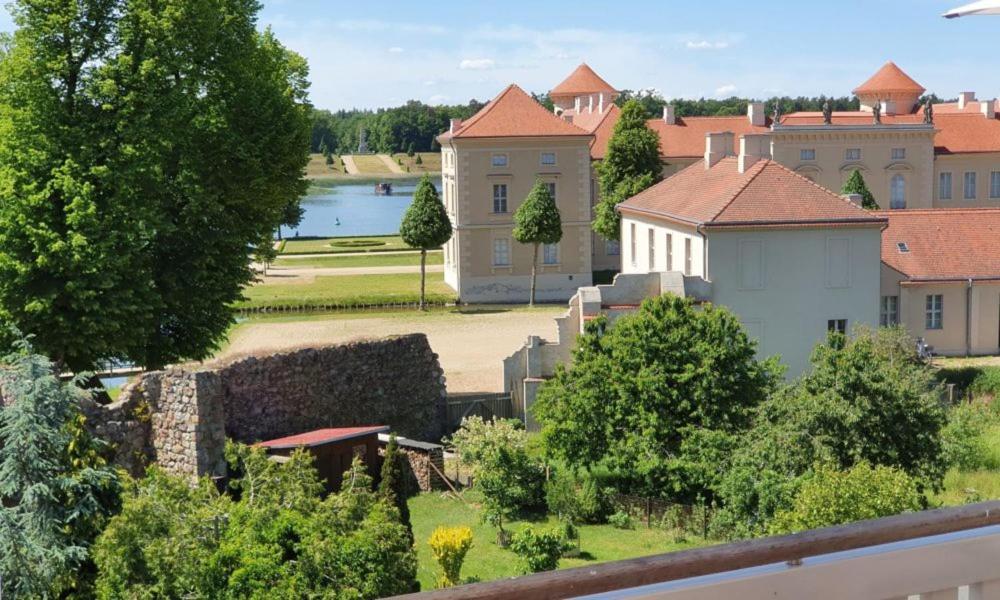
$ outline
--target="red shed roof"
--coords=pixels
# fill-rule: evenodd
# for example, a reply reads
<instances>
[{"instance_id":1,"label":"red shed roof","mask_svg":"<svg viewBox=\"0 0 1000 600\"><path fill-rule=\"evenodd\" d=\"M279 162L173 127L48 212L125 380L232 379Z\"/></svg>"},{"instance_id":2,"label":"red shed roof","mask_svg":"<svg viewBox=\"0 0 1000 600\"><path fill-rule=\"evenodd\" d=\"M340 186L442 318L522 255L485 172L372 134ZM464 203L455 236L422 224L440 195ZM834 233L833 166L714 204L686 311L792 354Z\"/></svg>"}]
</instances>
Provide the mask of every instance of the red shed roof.
<instances>
[{"instance_id":1,"label":"red shed roof","mask_svg":"<svg viewBox=\"0 0 1000 600\"><path fill-rule=\"evenodd\" d=\"M391 429L387 426L367 426L363 427L333 428L321 429L267 441L261 442L257 446L275 449L284 449L304 447L313 447L330 443L387 432Z\"/></svg>"}]
</instances>

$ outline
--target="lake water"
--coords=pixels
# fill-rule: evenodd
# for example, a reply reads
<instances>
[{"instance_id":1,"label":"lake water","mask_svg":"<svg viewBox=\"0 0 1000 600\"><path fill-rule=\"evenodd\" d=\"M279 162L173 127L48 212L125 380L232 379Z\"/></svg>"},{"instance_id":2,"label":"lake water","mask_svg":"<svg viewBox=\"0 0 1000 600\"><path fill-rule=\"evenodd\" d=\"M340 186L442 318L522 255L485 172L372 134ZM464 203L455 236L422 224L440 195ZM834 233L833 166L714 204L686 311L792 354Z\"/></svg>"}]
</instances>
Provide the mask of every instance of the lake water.
<instances>
[{"instance_id":1,"label":"lake water","mask_svg":"<svg viewBox=\"0 0 1000 600\"><path fill-rule=\"evenodd\" d=\"M299 236L332 236L384 235L397 233L404 213L411 202L417 184L417 180L393 180L393 194L389 196L377 196L374 191L375 183L336 185L308 195L302 199L301 204L305 211L303 219L298 228L283 228L283 235L287 238L295 237L296 230Z\"/></svg>"}]
</instances>

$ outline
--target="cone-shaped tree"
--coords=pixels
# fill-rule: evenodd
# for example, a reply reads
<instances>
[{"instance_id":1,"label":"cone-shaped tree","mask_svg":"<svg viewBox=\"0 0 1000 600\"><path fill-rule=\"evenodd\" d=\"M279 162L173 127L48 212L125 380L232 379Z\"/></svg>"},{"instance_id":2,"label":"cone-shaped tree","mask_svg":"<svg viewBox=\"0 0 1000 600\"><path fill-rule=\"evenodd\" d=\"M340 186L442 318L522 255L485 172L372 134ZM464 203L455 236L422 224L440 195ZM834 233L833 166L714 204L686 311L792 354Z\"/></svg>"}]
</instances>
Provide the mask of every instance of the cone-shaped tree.
<instances>
[{"instance_id":1,"label":"cone-shaped tree","mask_svg":"<svg viewBox=\"0 0 1000 600\"><path fill-rule=\"evenodd\" d=\"M620 236L620 217L613 208L616 204L662 180L662 164L660 159L659 134L647 127L645 108L636 100L630 100L621 108L621 114L613 130L604 160L598 167L601 199L592 226L593 230L606 239L618 240Z\"/></svg>"},{"instance_id":2,"label":"cone-shaped tree","mask_svg":"<svg viewBox=\"0 0 1000 600\"><path fill-rule=\"evenodd\" d=\"M536 294L536 279L539 248L540 244L551 244L558 243L562 237L561 217L554 199L550 193L546 184L539 180L535 184L526 199L515 212L513 217L514 223L513 238L521 243L533 245L531 279L529 304L534 306Z\"/></svg>"},{"instance_id":3,"label":"cone-shaped tree","mask_svg":"<svg viewBox=\"0 0 1000 600\"><path fill-rule=\"evenodd\" d=\"M400 234L404 242L411 247L421 249L421 270L420 309L424 310L426 306L425 296L426 258L427 250L440 247L452 237L452 226L443 204L440 199L436 189L426 174L416 188L413 201L404 215L400 229Z\"/></svg>"},{"instance_id":4,"label":"cone-shaped tree","mask_svg":"<svg viewBox=\"0 0 1000 600\"><path fill-rule=\"evenodd\" d=\"M873 195L867 186L860 170L855 169L845 183L841 191L842 194L858 194L862 196L862 208L869 210L878 210L879 206L875 200Z\"/></svg>"},{"instance_id":5,"label":"cone-shaped tree","mask_svg":"<svg viewBox=\"0 0 1000 600\"><path fill-rule=\"evenodd\" d=\"M413 533L407 501L406 481L404 477L403 462L406 456L400 452L396 435L392 434L386 449L382 464L380 481L378 491L385 501L397 507L399 511L401 523L406 527L412 543Z\"/></svg>"}]
</instances>

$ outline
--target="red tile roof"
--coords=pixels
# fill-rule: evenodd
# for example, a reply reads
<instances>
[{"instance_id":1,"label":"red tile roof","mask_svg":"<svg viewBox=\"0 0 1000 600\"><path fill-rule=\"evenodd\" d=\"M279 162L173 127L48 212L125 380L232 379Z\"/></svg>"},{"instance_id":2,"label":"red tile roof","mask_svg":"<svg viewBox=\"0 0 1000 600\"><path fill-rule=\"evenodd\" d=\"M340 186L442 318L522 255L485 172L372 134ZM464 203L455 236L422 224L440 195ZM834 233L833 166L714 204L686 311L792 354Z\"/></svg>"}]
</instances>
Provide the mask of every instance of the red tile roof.
<instances>
[{"instance_id":1,"label":"red tile roof","mask_svg":"<svg viewBox=\"0 0 1000 600\"><path fill-rule=\"evenodd\" d=\"M577 115L573 114L573 124L586 130L594 135L594 140L591 144L591 158L596 159L603 159L606 153L608 142L613 132L614 127L620 115L620 110L615 104L605 109L604 113L589 113L584 111Z\"/></svg>"},{"instance_id":2,"label":"red tile roof","mask_svg":"<svg viewBox=\"0 0 1000 600\"><path fill-rule=\"evenodd\" d=\"M734 152L738 152L739 136L745 134L766 133L770 131L770 118L767 119L765 126L753 126L747 115L712 117L678 117L674 125L669 125L662 119L650 119L646 125L659 134L661 155L668 158L682 158L703 157L705 149L705 137L707 133L726 131L734 132Z\"/></svg>"},{"instance_id":3,"label":"red tile roof","mask_svg":"<svg viewBox=\"0 0 1000 600\"><path fill-rule=\"evenodd\" d=\"M581 63L569 76L550 91L550 96L572 96L603 92L608 93L618 93L614 88L589 67L586 63Z\"/></svg>"},{"instance_id":4,"label":"red tile roof","mask_svg":"<svg viewBox=\"0 0 1000 600\"><path fill-rule=\"evenodd\" d=\"M890 60L870 78L852 92L857 95L876 95L880 93L906 93L911 92L919 95L925 93L925 88L915 81L894 63Z\"/></svg>"},{"instance_id":5,"label":"red tile roof","mask_svg":"<svg viewBox=\"0 0 1000 600\"><path fill-rule=\"evenodd\" d=\"M972 153L987 152L1000 152L1000 118L988 119L982 114L951 113L939 115L935 114L934 125L938 132L935 138L935 153L940 154Z\"/></svg>"},{"instance_id":6,"label":"red tile roof","mask_svg":"<svg viewBox=\"0 0 1000 600\"><path fill-rule=\"evenodd\" d=\"M696 163L658 184L618 205L621 212L651 215L709 227L744 226L795 226L848 224L879 225L885 222L884 218L873 215L841 197L773 161L762 159L740 174L736 157L727 157L706 171L703 162Z\"/></svg>"},{"instance_id":7,"label":"red tile roof","mask_svg":"<svg viewBox=\"0 0 1000 600\"><path fill-rule=\"evenodd\" d=\"M257 446L275 449L285 449L303 447L312 447L339 441L375 434L387 432L391 429L387 426L368 426L366 427L334 428L322 429L272 440L261 442Z\"/></svg>"},{"instance_id":8,"label":"red tile roof","mask_svg":"<svg viewBox=\"0 0 1000 600\"><path fill-rule=\"evenodd\" d=\"M889 226L882 234L882 262L914 280L934 281L976 278L1000 279L1000 252L996 243L1000 236L1000 209L994 208L969 209L920 209L885 211L876 213L889 219ZM899 252L898 243L905 243L909 252Z\"/></svg>"},{"instance_id":9,"label":"red tile roof","mask_svg":"<svg viewBox=\"0 0 1000 600\"><path fill-rule=\"evenodd\" d=\"M483 138L501 137L588 136L586 131L562 119L546 109L517 85L511 84L477 113L460 124L456 132L445 132L439 139Z\"/></svg>"}]
</instances>

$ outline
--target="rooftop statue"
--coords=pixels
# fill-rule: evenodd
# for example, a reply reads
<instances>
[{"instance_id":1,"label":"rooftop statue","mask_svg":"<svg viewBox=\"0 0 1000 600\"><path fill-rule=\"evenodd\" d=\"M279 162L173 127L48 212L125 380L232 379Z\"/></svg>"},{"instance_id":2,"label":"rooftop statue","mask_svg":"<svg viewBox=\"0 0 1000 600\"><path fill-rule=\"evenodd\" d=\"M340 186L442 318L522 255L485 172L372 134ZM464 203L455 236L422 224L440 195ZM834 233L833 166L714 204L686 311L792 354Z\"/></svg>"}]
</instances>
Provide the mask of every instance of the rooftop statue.
<instances>
[{"instance_id":1,"label":"rooftop statue","mask_svg":"<svg viewBox=\"0 0 1000 600\"><path fill-rule=\"evenodd\" d=\"M829 100L826 100L823 105L822 109L824 124L828 125L832 125L832 109Z\"/></svg>"},{"instance_id":2,"label":"rooftop statue","mask_svg":"<svg viewBox=\"0 0 1000 600\"><path fill-rule=\"evenodd\" d=\"M772 125L776 126L780 124L780 120L782 115L780 101L775 100L775 102L772 120Z\"/></svg>"},{"instance_id":3,"label":"rooftop statue","mask_svg":"<svg viewBox=\"0 0 1000 600\"><path fill-rule=\"evenodd\" d=\"M876 126L882 124L882 105L881 100L877 100L873 107L873 122Z\"/></svg>"},{"instance_id":4,"label":"rooftop statue","mask_svg":"<svg viewBox=\"0 0 1000 600\"><path fill-rule=\"evenodd\" d=\"M931 100L927 99L924 106L924 124L933 124L934 120L934 114L933 104Z\"/></svg>"}]
</instances>

